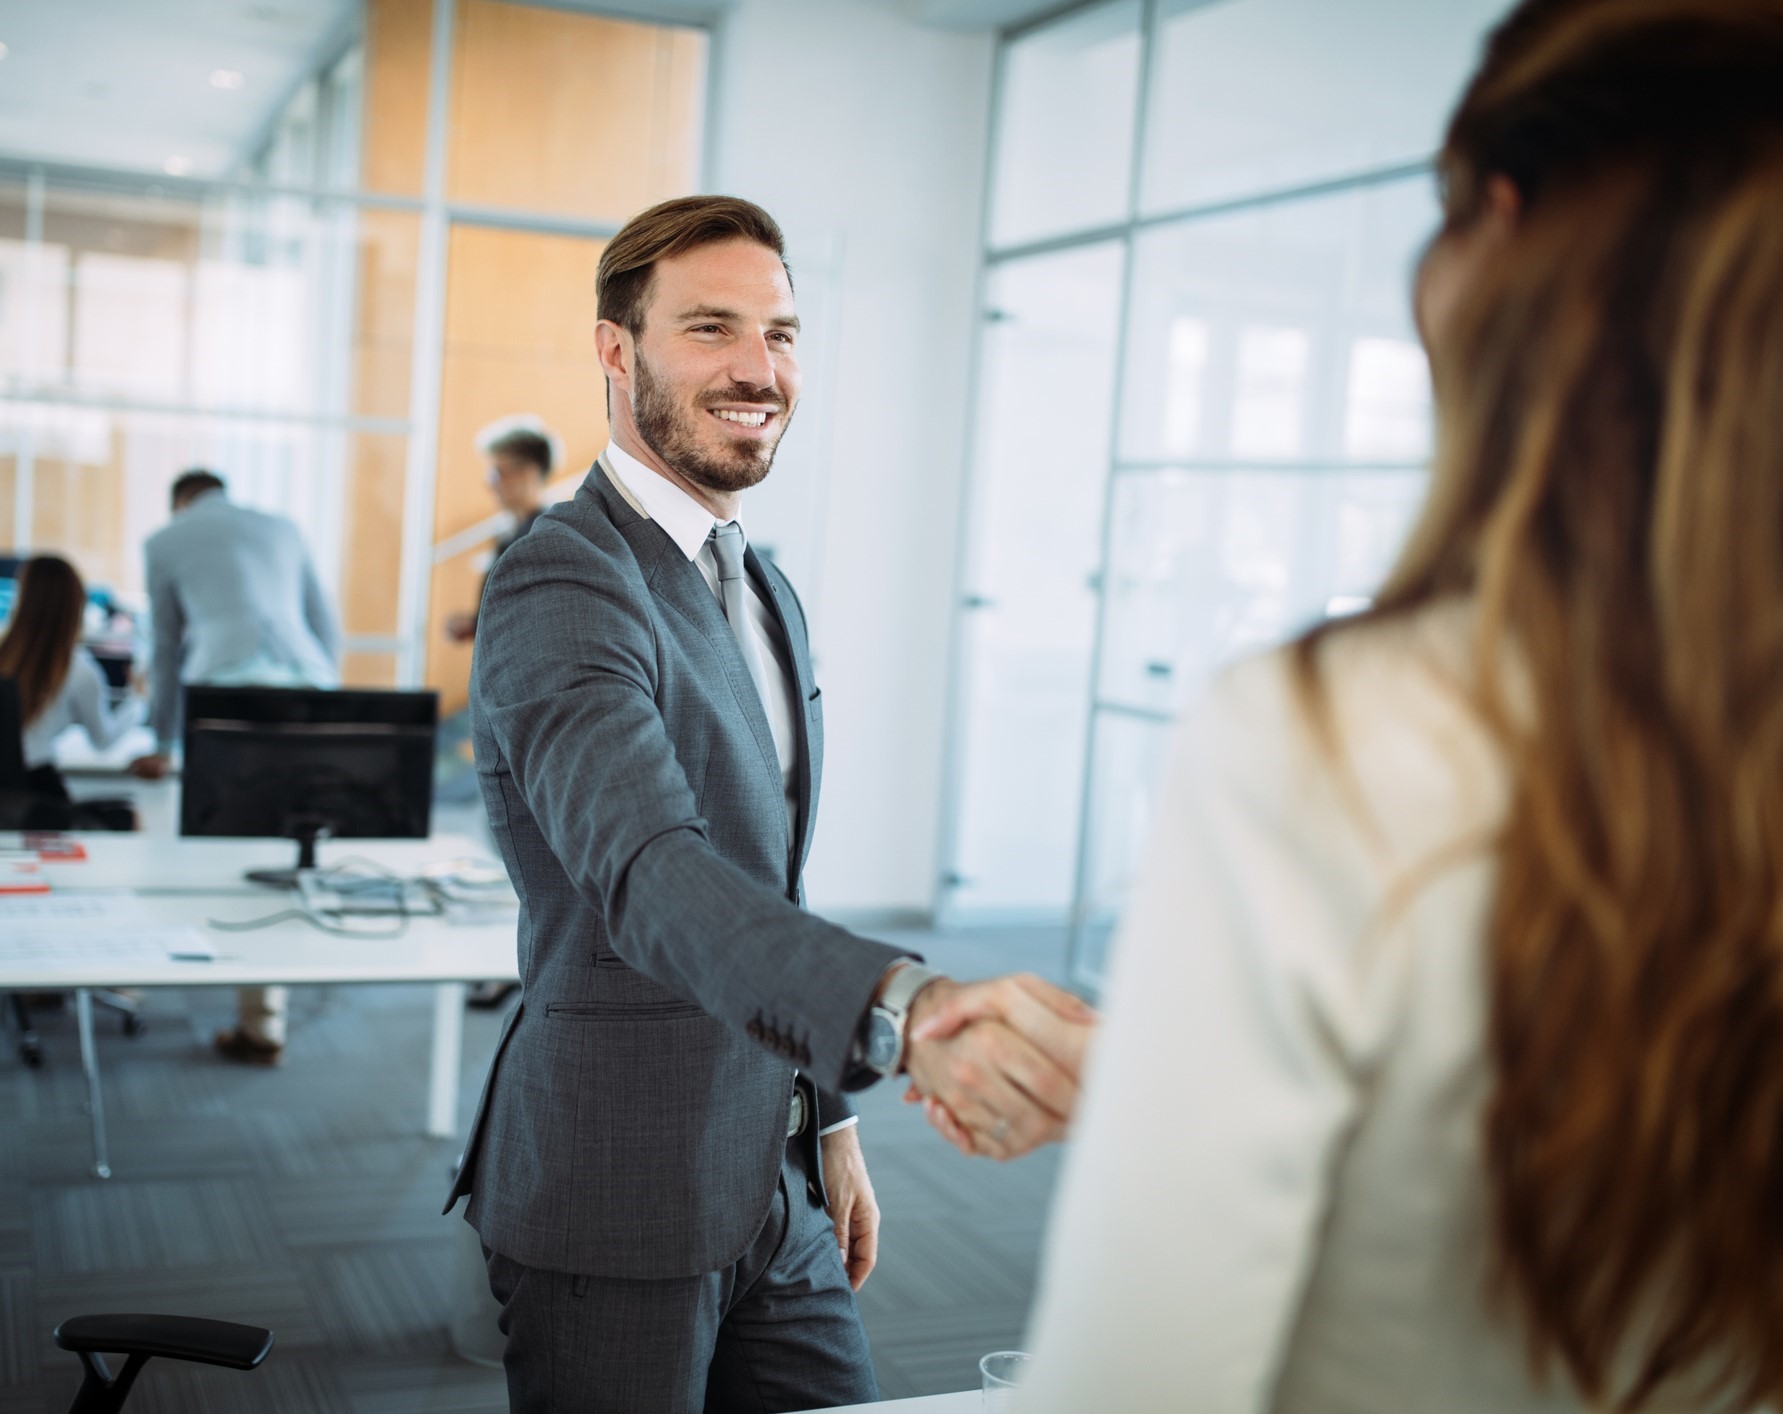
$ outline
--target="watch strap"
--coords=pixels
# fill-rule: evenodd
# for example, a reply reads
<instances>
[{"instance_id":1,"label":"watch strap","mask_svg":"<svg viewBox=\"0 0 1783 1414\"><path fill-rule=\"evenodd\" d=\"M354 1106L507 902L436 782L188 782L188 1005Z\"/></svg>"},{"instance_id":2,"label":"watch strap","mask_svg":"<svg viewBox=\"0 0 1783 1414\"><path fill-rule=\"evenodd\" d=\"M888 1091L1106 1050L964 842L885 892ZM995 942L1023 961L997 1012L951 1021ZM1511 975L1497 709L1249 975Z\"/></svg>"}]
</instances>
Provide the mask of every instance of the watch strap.
<instances>
[{"instance_id":1,"label":"watch strap","mask_svg":"<svg viewBox=\"0 0 1783 1414\"><path fill-rule=\"evenodd\" d=\"M930 983L941 978L945 975L912 962L895 967L875 1006L892 1014L902 1031L905 1020L917 994Z\"/></svg>"}]
</instances>

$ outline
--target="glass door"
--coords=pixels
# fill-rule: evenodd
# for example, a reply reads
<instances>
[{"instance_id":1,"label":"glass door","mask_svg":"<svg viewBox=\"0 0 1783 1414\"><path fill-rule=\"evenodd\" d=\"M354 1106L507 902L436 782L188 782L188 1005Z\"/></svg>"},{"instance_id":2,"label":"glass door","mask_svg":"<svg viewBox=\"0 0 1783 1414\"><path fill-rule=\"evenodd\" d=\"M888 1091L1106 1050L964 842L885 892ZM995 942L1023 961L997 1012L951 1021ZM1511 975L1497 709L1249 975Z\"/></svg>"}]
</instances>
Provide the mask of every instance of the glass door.
<instances>
[{"instance_id":1,"label":"glass door","mask_svg":"<svg viewBox=\"0 0 1783 1414\"><path fill-rule=\"evenodd\" d=\"M976 477L959 662L962 676L955 827L942 911L952 921L1057 921L1065 916L1073 891L1095 627L1102 510L1111 435L1123 244L1105 243L997 264L988 282L976 429Z\"/></svg>"}]
</instances>

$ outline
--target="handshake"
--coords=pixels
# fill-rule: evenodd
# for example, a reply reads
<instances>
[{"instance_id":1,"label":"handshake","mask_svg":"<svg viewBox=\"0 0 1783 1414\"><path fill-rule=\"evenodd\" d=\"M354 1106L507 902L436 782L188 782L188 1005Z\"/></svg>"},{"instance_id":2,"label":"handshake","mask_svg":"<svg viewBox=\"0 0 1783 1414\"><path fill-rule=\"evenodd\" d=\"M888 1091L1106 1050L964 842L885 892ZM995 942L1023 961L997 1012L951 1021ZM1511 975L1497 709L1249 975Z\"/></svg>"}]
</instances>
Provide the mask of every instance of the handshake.
<instances>
[{"instance_id":1,"label":"handshake","mask_svg":"<svg viewBox=\"0 0 1783 1414\"><path fill-rule=\"evenodd\" d=\"M1074 1108L1085 1057L1097 1018L1093 1009L1074 996L1030 974L1018 974L965 984L941 977L918 992L908 1016L904 1061L909 1084L905 1101L922 1104L929 1122L963 1153L1001 1159L1017 1158L1048 1142L1063 1139Z\"/></svg>"}]
</instances>

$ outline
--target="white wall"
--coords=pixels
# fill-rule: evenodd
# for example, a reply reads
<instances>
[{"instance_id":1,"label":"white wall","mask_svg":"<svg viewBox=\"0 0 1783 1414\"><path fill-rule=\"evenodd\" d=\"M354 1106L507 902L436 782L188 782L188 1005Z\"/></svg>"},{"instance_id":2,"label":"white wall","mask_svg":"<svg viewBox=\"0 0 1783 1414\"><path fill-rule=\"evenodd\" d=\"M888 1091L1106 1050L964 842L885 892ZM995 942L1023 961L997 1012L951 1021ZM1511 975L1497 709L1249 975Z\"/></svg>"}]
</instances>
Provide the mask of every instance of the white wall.
<instances>
[{"instance_id":1,"label":"white wall","mask_svg":"<svg viewBox=\"0 0 1783 1414\"><path fill-rule=\"evenodd\" d=\"M952 591L966 445L967 399L993 37L923 28L875 0L741 0L716 29L709 186L760 201L785 227L802 318L805 395L771 478L745 499L744 520L755 543L771 546L800 591L810 616L827 732L826 777L808 880L811 904L820 911L928 911L934 900Z\"/></svg>"}]
</instances>

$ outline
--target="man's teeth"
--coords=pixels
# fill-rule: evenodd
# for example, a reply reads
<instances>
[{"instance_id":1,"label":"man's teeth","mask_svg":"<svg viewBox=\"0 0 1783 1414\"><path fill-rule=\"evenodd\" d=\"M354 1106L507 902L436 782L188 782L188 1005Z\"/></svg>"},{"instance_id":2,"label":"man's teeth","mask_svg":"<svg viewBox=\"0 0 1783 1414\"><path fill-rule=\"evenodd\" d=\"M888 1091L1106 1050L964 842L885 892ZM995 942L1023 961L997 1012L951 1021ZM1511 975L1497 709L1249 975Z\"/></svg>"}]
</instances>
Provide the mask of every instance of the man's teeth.
<instances>
[{"instance_id":1,"label":"man's teeth","mask_svg":"<svg viewBox=\"0 0 1783 1414\"><path fill-rule=\"evenodd\" d=\"M727 410L716 410L716 414L719 418L749 427L762 427L765 423L769 414L763 412L742 412Z\"/></svg>"}]
</instances>

